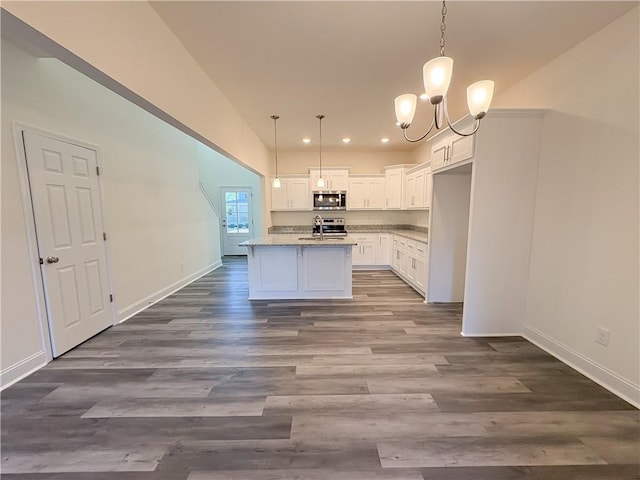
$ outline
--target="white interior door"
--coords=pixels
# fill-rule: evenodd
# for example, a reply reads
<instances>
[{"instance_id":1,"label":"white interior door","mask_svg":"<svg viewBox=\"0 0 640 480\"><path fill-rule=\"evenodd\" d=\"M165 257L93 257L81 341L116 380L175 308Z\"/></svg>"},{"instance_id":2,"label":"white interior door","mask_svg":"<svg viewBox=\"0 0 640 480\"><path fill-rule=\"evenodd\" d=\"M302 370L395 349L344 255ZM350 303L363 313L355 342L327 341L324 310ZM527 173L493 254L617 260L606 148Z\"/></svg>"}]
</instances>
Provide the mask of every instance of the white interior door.
<instances>
[{"instance_id":1,"label":"white interior door","mask_svg":"<svg viewBox=\"0 0 640 480\"><path fill-rule=\"evenodd\" d=\"M238 246L242 242L252 238L253 223L252 214L252 192L250 187L221 187L221 197L224 213L221 230L222 234L223 255L247 255L247 248Z\"/></svg>"},{"instance_id":2,"label":"white interior door","mask_svg":"<svg viewBox=\"0 0 640 480\"><path fill-rule=\"evenodd\" d=\"M38 245L53 355L58 356L106 328L112 324L102 212L99 193L96 151L47 137L25 130L23 134Z\"/></svg>"}]
</instances>

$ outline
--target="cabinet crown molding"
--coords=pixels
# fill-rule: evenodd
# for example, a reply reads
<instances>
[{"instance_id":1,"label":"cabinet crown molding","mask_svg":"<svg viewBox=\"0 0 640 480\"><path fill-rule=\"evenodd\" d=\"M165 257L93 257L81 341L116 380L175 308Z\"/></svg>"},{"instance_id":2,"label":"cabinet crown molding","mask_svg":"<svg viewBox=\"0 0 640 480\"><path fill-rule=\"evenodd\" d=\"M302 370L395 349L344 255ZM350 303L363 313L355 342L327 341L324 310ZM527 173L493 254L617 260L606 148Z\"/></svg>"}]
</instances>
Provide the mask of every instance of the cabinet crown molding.
<instances>
[{"instance_id":1,"label":"cabinet crown molding","mask_svg":"<svg viewBox=\"0 0 640 480\"><path fill-rule=\"evenodd\" d=\"M529 117L540 118L544 116L549 109L529 108L491 108L487 113L485 118L524 118ZM468 115L452 123L454 126L459 131L469 127L474 123L472 118ZM448 128L447 128L432 136L427 142L431 144L451 135L456 135ZM478 135L482 130L482 125L478 131Z\"/></svg>"}]
</instances>

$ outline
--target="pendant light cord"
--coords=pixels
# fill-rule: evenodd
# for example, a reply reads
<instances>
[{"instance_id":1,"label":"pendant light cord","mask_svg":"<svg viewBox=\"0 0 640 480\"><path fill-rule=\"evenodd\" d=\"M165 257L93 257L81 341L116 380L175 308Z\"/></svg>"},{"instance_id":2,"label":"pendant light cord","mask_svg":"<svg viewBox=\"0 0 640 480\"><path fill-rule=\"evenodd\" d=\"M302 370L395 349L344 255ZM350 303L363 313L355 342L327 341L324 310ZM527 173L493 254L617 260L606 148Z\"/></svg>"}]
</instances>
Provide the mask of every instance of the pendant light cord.
<instances>
[{"instance_id":1,"label":"pendant light cord","mask_svg":"<svg viewBox=\"0 0 640 480\"><path fill-rule=\"evenodd\" d=\"M315 117L319 119L319 156L320 174L320 178L322 178L322 119L326 117L323 115L318 115Z\"/></svg>"},{"instance_id":2,"label":"pendant light cord","mask_svg":"<svg viewBox=\"0 0 640 480\"><path fill-rule=\"evenodd\" d=\"M275 156L275 167L276 165L275 177L278 178L278 154L277 133L277 121L280 117L276 115L272 115L271 117L274 121L274 134Z\"/></svg>"}]
</instances>

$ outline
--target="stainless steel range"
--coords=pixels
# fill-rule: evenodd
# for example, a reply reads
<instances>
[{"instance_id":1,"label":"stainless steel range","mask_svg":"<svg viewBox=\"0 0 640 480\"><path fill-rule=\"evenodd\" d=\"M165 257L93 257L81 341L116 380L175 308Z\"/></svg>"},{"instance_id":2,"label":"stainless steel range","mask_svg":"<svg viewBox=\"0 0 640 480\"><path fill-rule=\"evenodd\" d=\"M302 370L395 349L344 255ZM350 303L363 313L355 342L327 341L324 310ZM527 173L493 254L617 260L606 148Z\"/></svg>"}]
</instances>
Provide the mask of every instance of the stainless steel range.
<instances>
[{"instance_id":1,"label":"stainless steel range","mask_svg":"<svg viewBox=\"0 0 640 480\"><path fill-rule=\"evenodd\" d=\"M313 220L313 228L312 232L313 236L320 236L321 234L325 236L346 236L347 232L345 228L345 222L344 218L323 218L318 215Z\"/></svg>"}]
</instances>

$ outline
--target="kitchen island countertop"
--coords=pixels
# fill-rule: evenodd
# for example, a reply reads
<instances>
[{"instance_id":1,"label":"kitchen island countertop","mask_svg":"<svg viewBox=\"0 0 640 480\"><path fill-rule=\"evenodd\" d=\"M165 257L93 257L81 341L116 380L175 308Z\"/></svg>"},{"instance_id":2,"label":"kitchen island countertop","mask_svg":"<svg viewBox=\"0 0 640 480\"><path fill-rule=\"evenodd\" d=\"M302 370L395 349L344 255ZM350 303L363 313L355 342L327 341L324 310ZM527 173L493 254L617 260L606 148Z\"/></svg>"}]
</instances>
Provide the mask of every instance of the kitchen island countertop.
<instances>
[{"instance_id":1,"label":"kitchen island countertop","mask_svg":"<svg viewBox=\"0 0 640 480\"><path fill-rule=\"evenodd\" d=\"M271 234L265 237L253 238L239 244L241 246L251 247L252 246L299 246L322 247L349 246L358 245L355 237L351 235L340 237L335 237L325 236L323 240L312 239L310 234Z\"/></svg>"}]
</instances>

